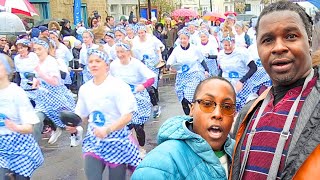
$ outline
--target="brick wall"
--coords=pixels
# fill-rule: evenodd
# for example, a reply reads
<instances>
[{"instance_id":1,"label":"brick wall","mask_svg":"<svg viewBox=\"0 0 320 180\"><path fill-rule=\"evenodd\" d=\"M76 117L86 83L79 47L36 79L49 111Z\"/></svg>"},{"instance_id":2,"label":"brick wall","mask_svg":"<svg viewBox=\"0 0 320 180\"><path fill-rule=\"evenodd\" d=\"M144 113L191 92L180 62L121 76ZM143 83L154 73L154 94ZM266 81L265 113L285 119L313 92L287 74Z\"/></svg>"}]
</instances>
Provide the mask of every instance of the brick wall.
<instances>
[{"instance_id":1,"label":"brick wall","mask_svg":"<svg viewBox=\"0 0 320 180\"><path fill-rule=\"evenodd\" d=\"M51 16L53 18L64 18L69 19L73 24L73 1L75 0L50 0ZM107 15L106 11L107 1L108 0L82 0L82 3L86 3L87 5L87 15L88 17L91 16L92 12L95 10L97 10L102 17L102 21L104 22Z\"/></svg>"}]
</instances>

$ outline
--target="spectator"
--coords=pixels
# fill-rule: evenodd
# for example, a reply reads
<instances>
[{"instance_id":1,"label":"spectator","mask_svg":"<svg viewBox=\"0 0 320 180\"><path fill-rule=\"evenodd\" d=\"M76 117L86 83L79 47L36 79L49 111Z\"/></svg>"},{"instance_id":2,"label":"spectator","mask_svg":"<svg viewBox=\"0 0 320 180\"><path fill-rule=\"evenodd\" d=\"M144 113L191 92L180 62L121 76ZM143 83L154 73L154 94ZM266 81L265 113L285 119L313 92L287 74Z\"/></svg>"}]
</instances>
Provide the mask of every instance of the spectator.
<instances>
[{"instance_id":1,"label":"spectator","mask_svg":"<svg viewBox=\"0 0 320 180\"><path fill-rule=\"evenodd\" d=\"M45 26L39 26L40 33L39 37L45 38L49 38L49 31L47 27Z\"/></svg>"},{"instance_id":2,"label":"spectator","mask_svg":"<svg viewBox=\"0 0 320 180\"><path fill-rule=\"evenodd\" d=\"M231 161L234 142L228 134L231 128L235 112L235 92L232 86L227 80L220 77L212 77L203 81L197 86L193 99L190 116L178 116L167 120L160 128L158 134L158 141L159 145L149 153L139 165L132 176L132 180L141 179L151 179L157 176L157 179L228 179L228 165Z\"/></svg>"},{"instance_id":3,"label":"spectator","mask_svg":"<svg viewBox=\"0 0 320 180\"><path fill-rule=\"evenodd\" d=\"M0 53L3 53L7 55L10 55L10 49L9 45L7 41L7 37L4 35L0 35Z\"/></svg>"},{"instance_id":4,"label":"spectator","mask_svg":"<svg viewBox=\"0 0 320 180\"><path fill-rule=\"evenodd\" d=\"M107 31L112 31L114 28L115 23L114 18L113 16L107 16L106 19L106 24L105 22L106 30Z\"/></svg>"},{"instance_id":5,"label":"spectator","mask_svg":"<svg viewBox=\"0 0 320 180\"><path fill-rule=\"evenodd\" d=\"M320 87L319 64L312 68L312 60L310 50L310 45L312 33L312 21L303 8L297 4L289 1L278 1L264 8L259 17L256 28L258 53L264 68L272 80L273 86L268 89L253 102L247 104L239 114L235 124L236 136L236 143L231 168L230 179L319 179L320 175L319 155L320 145L319 123L320 115Z\"/></svg>"},{"instance_id":6,"label":"spectator","mask_svg":"<svg viewBox=\"0 0 320 180\"><path fill-rule=\"evenodd\" d=\"M68 36L74 36L75 34L72 30L71 28L70 21L66 19L64 19L64 21L62 25L61 32L61 34L63 37Z\"/></svg>"}]
</instances>

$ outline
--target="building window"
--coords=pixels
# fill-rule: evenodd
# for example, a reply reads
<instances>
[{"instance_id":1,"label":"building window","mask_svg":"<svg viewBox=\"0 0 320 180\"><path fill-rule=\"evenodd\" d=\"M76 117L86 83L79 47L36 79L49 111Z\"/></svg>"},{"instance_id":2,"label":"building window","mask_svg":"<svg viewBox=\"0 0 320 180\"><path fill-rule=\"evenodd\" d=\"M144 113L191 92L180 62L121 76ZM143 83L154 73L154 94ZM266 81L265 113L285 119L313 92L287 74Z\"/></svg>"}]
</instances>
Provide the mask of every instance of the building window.
<instances>
[{"instance_id":1,"label":"building window","mask_svg":"<svg viewBox=\"0 0 320 180\"><path fill-rule=\"evenodd\" d=\"M49 0L29 0L29 1L37 10L41 19L46 19L50 18L50 9Z\"/></svg>"},{"instance_id":2,"label":"building window","mask_svg":"<svg viewBox=\"0 0 320 180\"><path fill-rule=\"evenodd\" d=\"M117 5L111 5L110 10L112 12L116 12Z\"/></svg>"},{"instance_id":3,"label":"building window","mask_svg":"<svg viewBox=\"0 0 320 180\"><path fill-rule=\"evenodd\" d=\"M228 11L228 6L225 6L225 12Z\"/></svg>"}]
</instances>

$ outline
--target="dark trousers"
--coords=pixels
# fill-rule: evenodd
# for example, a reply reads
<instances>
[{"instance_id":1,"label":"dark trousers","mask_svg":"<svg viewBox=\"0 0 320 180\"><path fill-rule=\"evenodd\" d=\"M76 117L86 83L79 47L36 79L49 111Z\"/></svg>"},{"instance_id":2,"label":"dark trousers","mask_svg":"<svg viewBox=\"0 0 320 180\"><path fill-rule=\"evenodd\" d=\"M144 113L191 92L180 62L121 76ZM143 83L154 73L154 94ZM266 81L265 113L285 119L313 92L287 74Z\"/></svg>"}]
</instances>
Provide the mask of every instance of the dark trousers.
<instances>
[{"instance_id":1,"label":"dark trousers","mask_svg":"<svg viewBox=\"0 0 320 180\"><path fill-rule=\"evenodd\" d=\"M21 175L16 174L8 169L2 168L0 168L0 179L3 180L13 180L11 179L18 180L30 180L30 178L29 177L25 177Z\"/></svg>"},{"instance_id":2,"label":"dark trousers","mask_svg":"<svg viewBox=\"0 0 320 180\"><path fill-rule=\"evenodd\" d=\"M130 131L133 127L135 129L138 141L140 146L144 146L145 144L145 137L144 124L140 125L141 124L132 124L128 125L128 127Z\"/></svg>"}]
</instances>

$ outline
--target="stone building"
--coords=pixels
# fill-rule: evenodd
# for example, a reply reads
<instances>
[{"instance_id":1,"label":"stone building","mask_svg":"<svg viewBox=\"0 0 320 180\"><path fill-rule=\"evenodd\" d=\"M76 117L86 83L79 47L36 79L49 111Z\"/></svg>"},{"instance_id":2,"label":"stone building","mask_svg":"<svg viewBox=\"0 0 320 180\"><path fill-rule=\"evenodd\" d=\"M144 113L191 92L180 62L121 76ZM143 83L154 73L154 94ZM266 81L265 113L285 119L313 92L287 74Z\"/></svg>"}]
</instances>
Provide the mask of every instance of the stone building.
<instances>
[{"instance_id":1,"label":"stone building","mask_svg":"<svg viewBox=\"0 0 320 180\"><path fill-rule=\"evenodd\" d=\"M69 19L73 24L73 6L74 0L29 0L30 3L33 4L38 11L41 19L56 18L62 18ZM107 0L82 0L81 11L82 9L82 17L85 21L86 22L89 16L91 16L93 11L98 11L98 12L102 17L102 21L104 22L107 15Z\"/></svg>"}]
</instances>

